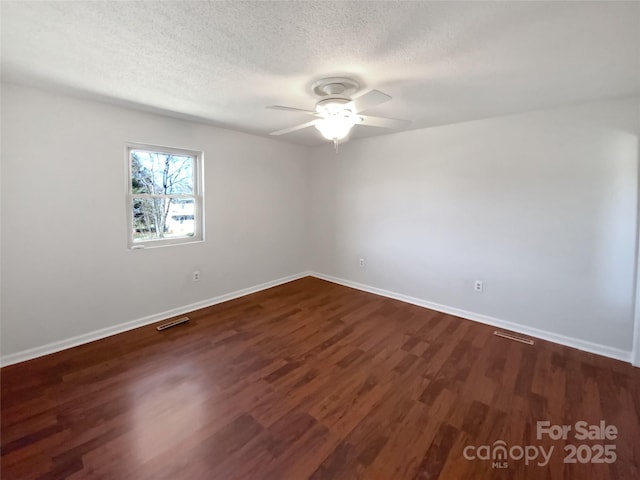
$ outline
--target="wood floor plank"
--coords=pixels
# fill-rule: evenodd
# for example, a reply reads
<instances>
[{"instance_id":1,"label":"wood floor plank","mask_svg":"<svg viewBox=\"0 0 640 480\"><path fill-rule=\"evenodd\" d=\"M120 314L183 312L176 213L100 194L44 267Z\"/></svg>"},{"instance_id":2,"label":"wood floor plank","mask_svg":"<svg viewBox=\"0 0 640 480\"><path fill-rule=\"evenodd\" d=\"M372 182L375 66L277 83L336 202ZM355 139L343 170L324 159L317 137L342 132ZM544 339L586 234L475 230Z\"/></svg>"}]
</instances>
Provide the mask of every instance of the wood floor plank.
<instances>
[{"instance_id":1,"label":"wood floor plank","mask_svg":"<svg viewBox=\"0 0 640 480\"><path fill-rule=\"evenodd\" d=\"M475 479L623 480L640 478L640 370L623 363L539 340L532 346L492 336L494 328L309 277L190 313L191 322L158 333L151 325L1 370L1 479L272 480L334 480ZM512 457L499 469L492 461L464 454L500 442L512 447L531 446L554 450L549 462L542 466ZM568 444L590 449L607 444L614 447L617 458L614 463L564 463ZM575 440L575 423L616 425L619 434L615 440ZM537 438L539 420L573 428L567 439Z\"/></svg>"}]
</instances>

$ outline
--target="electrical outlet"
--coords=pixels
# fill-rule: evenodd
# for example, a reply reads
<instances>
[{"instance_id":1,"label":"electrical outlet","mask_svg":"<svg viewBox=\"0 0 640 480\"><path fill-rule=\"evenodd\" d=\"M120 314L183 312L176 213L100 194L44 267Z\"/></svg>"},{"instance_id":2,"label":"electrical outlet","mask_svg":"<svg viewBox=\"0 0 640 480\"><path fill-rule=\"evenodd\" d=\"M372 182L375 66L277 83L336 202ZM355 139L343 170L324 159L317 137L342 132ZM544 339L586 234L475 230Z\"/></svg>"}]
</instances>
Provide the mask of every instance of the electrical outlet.
<instances>
[{"instance_id":1,"label":"electrical outlet","mask_svg":"<svg viewBox=\"0 0 640 480\"><path fill-rule=\"evenodd\" d=\"M359 265L360 267L364 267L365 265L365 258L360 258L359 261Z\"/></svg>"},{"instance_id":2,"label":"electrical outlet","mask_svg":"<svg viewBox=\"0 0 640 480\"><path fill-rule=\"evenodd\" d=\"M482 293L483 289L483 282L480 280L476 280L474 284L474 290L479 293Z\"/></svg>"},{"instance_id":3,"label":"electrical outlet","mask_svg":"<svg viewBox=\"0 0 640 480\"><path fill-rule=\"evenodd\" d=\"M194 271L192 274L192 279L195 283L196 282L200 280L200 272L198 271Z\"/></svg>"}]
</instances>

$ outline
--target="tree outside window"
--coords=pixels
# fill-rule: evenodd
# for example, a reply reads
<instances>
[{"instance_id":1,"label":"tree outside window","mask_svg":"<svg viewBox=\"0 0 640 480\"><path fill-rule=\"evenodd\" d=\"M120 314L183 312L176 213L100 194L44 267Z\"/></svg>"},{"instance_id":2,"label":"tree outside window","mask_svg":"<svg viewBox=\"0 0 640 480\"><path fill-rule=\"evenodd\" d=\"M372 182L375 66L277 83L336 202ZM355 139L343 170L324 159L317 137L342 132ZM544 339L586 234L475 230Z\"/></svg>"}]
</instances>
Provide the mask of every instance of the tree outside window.
<instances>
[{"instance_id":1,"label":"tree outside window","mask_svg":"<svg viewBox=\"0 0 640 480\"><path fill-rule=\"evenodd\" d=\"M128 147L128 156L130 179L130 209L131 214L130 245L156 246L162 244L182 243L202 239L201 214L201 202L198 185L198 169L201 165L201 153L173 149Z\"/></svg>"}]
</instances>

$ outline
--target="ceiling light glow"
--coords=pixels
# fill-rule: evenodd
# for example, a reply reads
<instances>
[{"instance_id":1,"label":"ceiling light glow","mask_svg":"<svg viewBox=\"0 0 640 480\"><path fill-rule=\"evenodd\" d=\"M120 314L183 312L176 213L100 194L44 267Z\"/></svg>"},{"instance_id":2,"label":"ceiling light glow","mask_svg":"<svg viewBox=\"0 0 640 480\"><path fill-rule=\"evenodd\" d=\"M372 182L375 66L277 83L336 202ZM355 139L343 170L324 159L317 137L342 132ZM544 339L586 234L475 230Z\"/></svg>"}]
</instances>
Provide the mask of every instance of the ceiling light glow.
<instances>
[{"instance_id":1,"label":"ceiling light glow","mask_svg":"<svg viewBox=\"0 0 640 480\"><path fill-rule=\"evenodd\" d=\"M344 139L349 133L352 127L358 122L359 118L350 111L342 111L340 112L332 113L315 123L315 126L326 139L335 141Z\"/></svg>"}]
</instances>

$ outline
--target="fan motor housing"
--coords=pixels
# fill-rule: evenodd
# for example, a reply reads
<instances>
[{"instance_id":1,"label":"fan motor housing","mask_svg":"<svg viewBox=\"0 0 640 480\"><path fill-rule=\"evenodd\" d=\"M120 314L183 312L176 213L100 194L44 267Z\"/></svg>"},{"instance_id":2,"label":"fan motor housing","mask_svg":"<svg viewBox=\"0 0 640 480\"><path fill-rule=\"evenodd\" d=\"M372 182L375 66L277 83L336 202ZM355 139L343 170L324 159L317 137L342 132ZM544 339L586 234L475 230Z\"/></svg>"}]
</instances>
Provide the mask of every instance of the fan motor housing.
<instances>
[{"instance_id":1,"label":"fan motor housing","mask_svg":"<svg viewBox=\"0 0 640 480\"><path fill-rule=\"evenodd\" d=\"M319 113L328 113L326 114L336 113L344 110L345 105L351 101L350 97L334 95L329 98L321 99L316 105L316 111Z\"/></svg>"}]
</instances>

